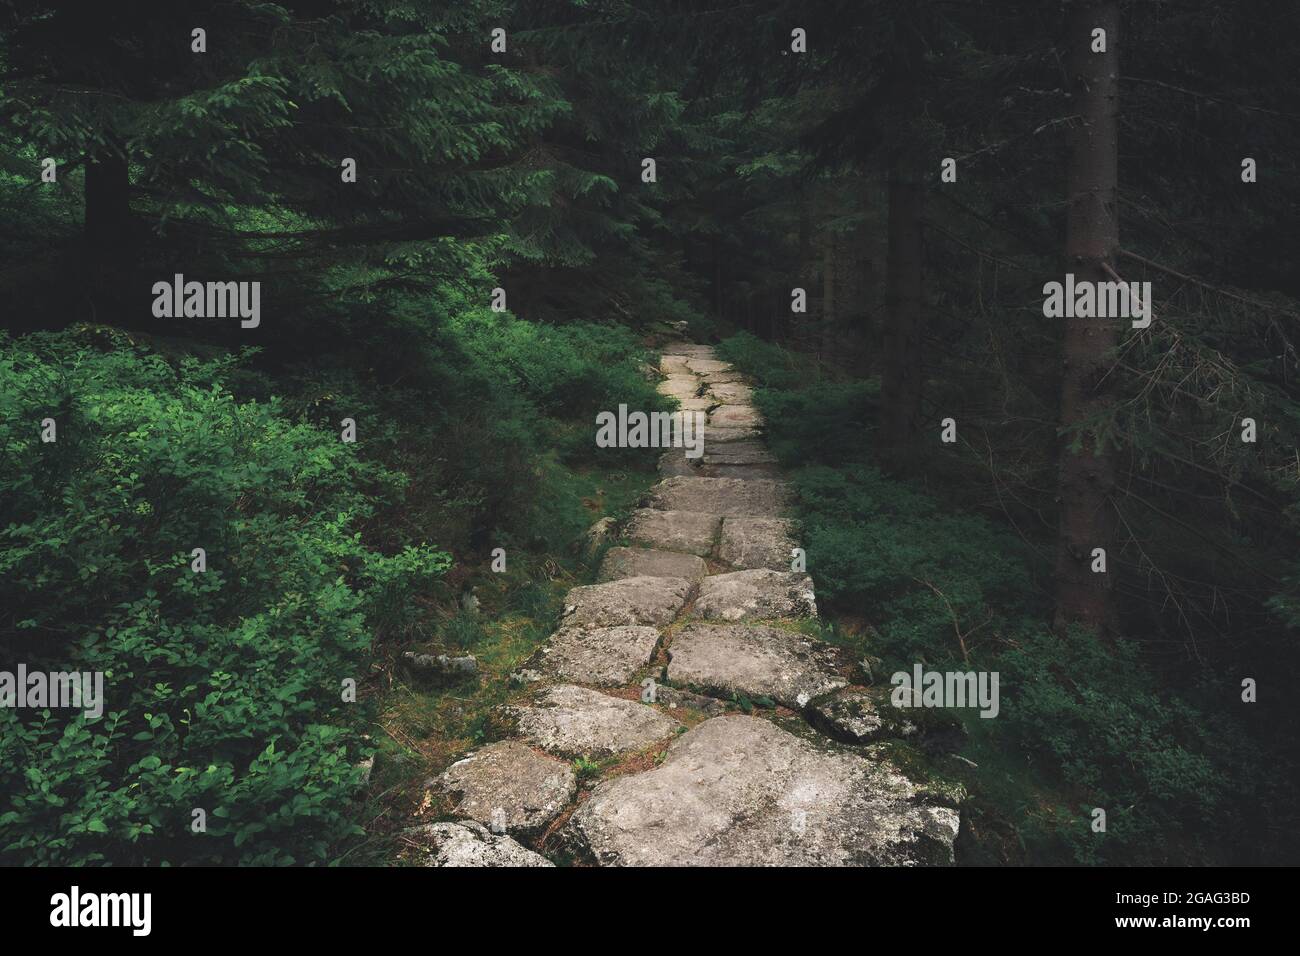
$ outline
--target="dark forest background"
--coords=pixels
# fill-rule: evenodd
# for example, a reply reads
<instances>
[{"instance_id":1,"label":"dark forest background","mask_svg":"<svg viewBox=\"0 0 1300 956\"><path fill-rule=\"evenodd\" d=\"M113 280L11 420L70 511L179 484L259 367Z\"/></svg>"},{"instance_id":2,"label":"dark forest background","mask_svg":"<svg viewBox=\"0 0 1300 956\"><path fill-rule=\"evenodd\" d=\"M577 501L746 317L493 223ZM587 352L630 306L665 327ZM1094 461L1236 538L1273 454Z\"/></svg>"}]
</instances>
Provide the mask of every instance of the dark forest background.
<instances>
[{"instance_id":1,"label":"dark forest background","mask_svg":"<svg viewBox=\"0 0 1300 956\"><path fill-rule=\"evenodd\" d=\"M493 732L499 686L427 687L400 665L404 649L468 649L503 676L550 632L563 591L591 569L574 544L596 517L623 514L655 477L643 455L593 446L594 413L620 404L656 409L652 346L675 334L710 343L757 381L772 445L793 473L808 560L834 639L893 667L958 665L1002 672L1003 715L967 722L958 782L969 791L958 860L976 863L1295 863L1300 552L1297 214L1300 210L1300 7L1287 0L873 0L792 2L556 0L0 1L0 665L106 671L110 705L101 719L0 708L0 862L308 863L392 861L398 826L419 812L420 779ZM1043 284L1067 273L1154 283L1152 327L1043 318ZM154 318L152 285L179 272L191 281L260 281L262 320ZM506 575L485 573L493 547L511 555ZM206 549L210 571L191 574L191 548ZM207 836L191 833L192 808L207 809ZM1107 833L1091 831L1092 808L1107 807ZM1108 29L1107 53L1090 50L1096 25ZM347 678L361 687L356 705L339 700ZM357 443L340 442L343 418L357 422ZM1092 547L1106 548L1106 573L1092 572Z\"/></svg>"}]
</instances>

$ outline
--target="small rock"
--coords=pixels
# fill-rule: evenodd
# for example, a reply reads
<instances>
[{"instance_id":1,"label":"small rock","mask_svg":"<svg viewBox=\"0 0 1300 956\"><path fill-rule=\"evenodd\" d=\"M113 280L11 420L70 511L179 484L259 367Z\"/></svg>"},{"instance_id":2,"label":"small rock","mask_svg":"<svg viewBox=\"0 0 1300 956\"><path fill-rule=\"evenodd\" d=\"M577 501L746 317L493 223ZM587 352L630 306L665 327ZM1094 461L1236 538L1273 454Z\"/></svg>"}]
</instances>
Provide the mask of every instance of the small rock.
<instances>
[{"instance_id":1,"label":"small rock","mask_svg":"<svg viewBox=\"0 0 1300 956\"><path fill-rule=\"evenodd\" d=\"M860 744L874 741L887 734L886 721L881 717L874 699L868 692L860 688L842 688L812 702L808 709L809 722L829 736L849 743Z\"/></svg>"},{"instance_id":2,"label":"small rock","mask_svg":"<svg viewBox=\"0 0 1300 956\"><path fill-rule=\"evenodd\" d=\"M615 531L615 521L611 516L601 518L592 525L585 534L583 552L587 560L591 560L598 553L600 549L612 539Z\"/></svg>"},{"instance_id":3,"label":"small rock","mask_svg":"<svg viewBox=\"0 0 1300 956\"><path fill-rule=\"evenodd\" d=\"M656 698L657 702L671 708L681 707L696 710L711 716L720 715L726 711L726 705L723 701L702 694L698 694L686 689L660 684L656 686Z\"/></svg>"},{"instance_id":4,"label":"small rock","mask_svg":"<svg viewBox=\"0 0 1300 956\"><path fill-rule=\"evenodd\" d=\"M412 651L403 652L402 658L416 668L432 672L445 677L460 679L477 675L479 671L477 659L472 655L453 657L443 654L438 655L418 654Z\"/></svg>"},{"instance_id":5,"label":"small rock","mask_svg":"<svg viewBox=\"0 0 1300 956\"><path fill-rule=\"evenodd\" d=\"M410 833L421 836L428 840L430 858L426 865L437 867L553 867L553 863L540 855L527 849L510 837L494 835L477 822L455 823L445 822L412 829Z\"/></svg>"}]
</instances>

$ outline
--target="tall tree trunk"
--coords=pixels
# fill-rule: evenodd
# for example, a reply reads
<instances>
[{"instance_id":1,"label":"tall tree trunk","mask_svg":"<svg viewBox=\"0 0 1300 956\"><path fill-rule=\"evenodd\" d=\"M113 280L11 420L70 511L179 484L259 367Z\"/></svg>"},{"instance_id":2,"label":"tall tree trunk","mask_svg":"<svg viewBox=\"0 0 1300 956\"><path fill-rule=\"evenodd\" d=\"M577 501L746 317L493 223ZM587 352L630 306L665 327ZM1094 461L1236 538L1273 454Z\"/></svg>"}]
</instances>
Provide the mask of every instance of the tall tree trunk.
<instances>
[{"instance_id":1,"label":"tall tree trunk","mask_svg":"<svg viewBox=\"0 0 1300 956\"><path fill-rule=\"evenodd\" d=\"M1063 446L1059 455L1059 516L1056 625L1060 629L1077 622L1104 634L1109 629L1112 610L1108 574L1093 573L1093 548L1111 549L1115 522L1111 501L1116 469L1110 448L1097 435L1112 411L1108 373L1121 319L1067 318L1064 341L1060 419ZM1074 88L1072 101L1083 119L1073 130L1068 182L1067 269L1074 272L1077 282L1107 282L1118 245L1117 202L1117 147L1119 14L1117 0L1087 0L1076 4L1069 18L1069 65ZM1092 52L1094 29L1105 29L1106 52Z\"/></svg>"},{"instance_id":2,"label":"tall tree trunk","mask_svg":"<svg viewBox=\"0 0 1300 956\"><path fill-rule=\"evenodd\" d=\"M888 189L888 244L886 290L886 313L882 339L883 360L879 428L879 456L895 472L910 472L916 459L921 421L924 315L921 286L922 268L921 218L923 205L923 187L916 178L896 165L891 173Z\"/></svg>"},{"instance_id":3,"label":"tall tree trunk","mask_svg":"<svg viewBox=\"0 0 1300 956\"><path fill-rule=\"evenodd\" d=\"M821 321L819 325L826 327L834 322L835 312L835 235L828 229L824 235L824 244L822 278L823 291L822 300Z\"/></svg>"}]
</instances>

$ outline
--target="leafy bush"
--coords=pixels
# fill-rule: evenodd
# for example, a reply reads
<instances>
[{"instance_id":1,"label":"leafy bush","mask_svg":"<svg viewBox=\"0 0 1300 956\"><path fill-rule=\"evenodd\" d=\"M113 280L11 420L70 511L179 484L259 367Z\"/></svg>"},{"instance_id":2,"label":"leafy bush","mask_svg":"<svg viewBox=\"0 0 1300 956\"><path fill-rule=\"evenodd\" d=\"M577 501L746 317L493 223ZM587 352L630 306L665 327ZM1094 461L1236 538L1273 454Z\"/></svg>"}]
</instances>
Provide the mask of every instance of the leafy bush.
<instances>
[{"instance_id":1,"label":"leafy bush","mask_svg":"<svg viewBox=\"0 0 1300 956\"><path fill-rule=\"evenodd\" d=\"M167 362L114 334L114 351L100 352L77 332L0 342L0 537L0 600L7 612L0 635L3 659L36 670L103 672L106 707L99 719L74 711L0 710L0 860L11 863L278 863L324 861L331 845L355 829L347 814L357 783L359 706L343 702L343 680L363 677L364 654L389 608L405 603L416 588L449 568L448 555L418 544L384 555L365 545L358 527L380 504L401 497L404 477L362 459L333 432L290 420L278 400L239 402L223 384L237 360ZM42 443L39 423L48 416L57 422L57 442ZM207 572L191 571L193 548L206 549ZM206 811L207 833L191 833L193 810Z\"/></svg>"}]
</instances>

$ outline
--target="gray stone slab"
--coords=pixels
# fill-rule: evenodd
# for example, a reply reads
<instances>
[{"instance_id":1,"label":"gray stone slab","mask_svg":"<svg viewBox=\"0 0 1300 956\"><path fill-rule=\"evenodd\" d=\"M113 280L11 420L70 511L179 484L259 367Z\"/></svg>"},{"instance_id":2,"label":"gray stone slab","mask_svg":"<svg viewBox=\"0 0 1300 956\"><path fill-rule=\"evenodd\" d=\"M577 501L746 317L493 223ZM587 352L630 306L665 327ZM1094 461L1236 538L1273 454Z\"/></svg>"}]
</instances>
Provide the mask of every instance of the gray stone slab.
<instances>
[{"instance_id":1,"label":"gray stone slab","mask_svg":"<svg viewBox=\"0 0 1300 956\"><path fill-rule=\"evenodd\" d=\"M721 427L756 427L762 424L762 416L756 408L750 405L740 404L725 404L717 407L710 413L709 424Z\"/></svg>"},{"instance_id":2,"label":"gray stone slab","mask_svg":"<svg viewBox=\"0 0 1300 956\"><path fill-rule=\"evenodd\" d=\"M661 394L682 400L697 397L702 383L693 376L672 376L657 384L657 390Z\"/></svg>"},{"instance_id":3,"label":"gray stone slab","mask_svg":"<svg viewBox=\"0 0 1300 956\"><path fill-rule=\"evenodd\" d=\"M569 757L606 757L629 751L640 750L672 735L682 724L645 703L615 697L582 687L563 685L544 690L535 704L513 709L519 732L525 739L549 752Z\"/></svg>"},{"instance_id":4,"label":"gray stone slab","mask_svg":"<svg viewBox=\"0 0 1300 956\"><path fill-rule=\"evenodd\" d=\"M666 676L671 683L690 686L727 697L737 694L753 697L766 697L792 708L801 708L814 698L848 684L840 672L846 664L843 653L833 646L796 633L761 625L723 625L689 624L674 637L668 651L670 660Z\"/></svg>"},{"instance_id":5,"label":"gray stone slab","mask_svg":"<svg viewBox=\"0 0 1300 956\"><path fill-rule=\"evenodd\" d=\"M730 566L740 569L754 569L763 568L778 571L790 571L793 558L791 552L796 546L793 536L793 524L785 519L764 517L730 516L723 519L717 557Z\"/></svg>"},{"instance_id":6,"label":"gray stone slab","mask_svg":"<svg viewBox=\"0 0 1300 956\"><path fill-rule=\"evenodd\" d=\"M659 641L659 631L655 627L639 625L613 627L563 628L550 637L530 660L525 669L575 682L605 686L623 686L630 682L636 673L651 661Z\"/></svg>"},{"instance_id":7,"label":"gray stone slab","mask_svg":"<svg viewBox=\"0 0 1300 956\"><path fill-rule=\"evenodd\" d=\"M609 550L604 557L598 576L598 582L604 582L641 576L684 578L696 583L706 575L707 568L702 557L686 553L654 549L617 547Z\"/></svg>"},{"instance_id":8,"label":"gray stone slab","mask_svg":"<svg viewBox=\"0 0 1300 956\"><path fill-rule=\"evenodd\" d=\"M673 621L684 605L693 588L691 581L680 578L639 576L603 583L572 588L566 597L562 627L609 627L629 625L665 626Z\"/></svg>"},{"instance_id":9,"label":"gray stone slab","mask_svg":"<svg viewBox=\"0 0 1300 956\"><path fill-rule=\"evenodd\" d=\"M789 499L789 491L784 483L773 480L748 480L733 478L716 478L685 476L677 476L662 480L647 492L646 502L651 508L666 511L680 511L721 515L744 515L778 517L785 508Z\"/></svg>"},{"instance_id":10,"label":"gray stone slab","mask_svg":"<svg viewBox=\"0 0 1300 956\"><path fill-rule=\"evenodd\" d=\"M807 574L766 569L749 569L704 578L693 612L698 619L731 622L783 618L816 617L817 613L812 579Z\"/></svg>"},{"instance_id":11,"label":"gray stone slab","mask_svg":"<svg viewBox=\"0 0 1300 956\"><path fill-rule=\"evenodd\" d=\"M602 782L572 816L562 832L566 843L581 856L611 866L848 866L950 864L961 819L957 810L932 804L892 765L830 748L819 748L757 717L726 716L709 719L674 741L658 769Z\"/></svg>"},{"instance_id":12,"label":"gray stone slab","mask_svg":"<svg viewBox=\"0 0 1300 956\"><path fill-rule=\"evenodd\" d=\"M626 530L627 537L635 544L665 550L677 551L703 556L709 555L712 551L721 521L720 515L688 511L679 511L659 509L639 509L632 514Z\"/></svg>"}]
</instances>

